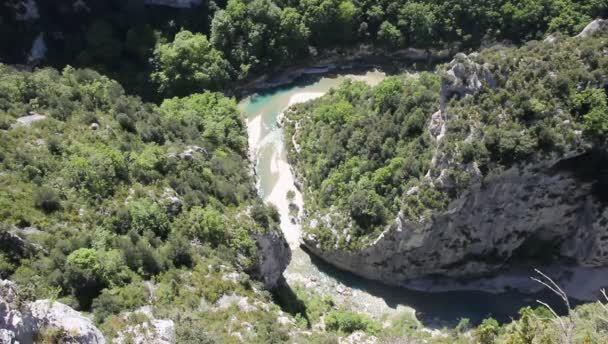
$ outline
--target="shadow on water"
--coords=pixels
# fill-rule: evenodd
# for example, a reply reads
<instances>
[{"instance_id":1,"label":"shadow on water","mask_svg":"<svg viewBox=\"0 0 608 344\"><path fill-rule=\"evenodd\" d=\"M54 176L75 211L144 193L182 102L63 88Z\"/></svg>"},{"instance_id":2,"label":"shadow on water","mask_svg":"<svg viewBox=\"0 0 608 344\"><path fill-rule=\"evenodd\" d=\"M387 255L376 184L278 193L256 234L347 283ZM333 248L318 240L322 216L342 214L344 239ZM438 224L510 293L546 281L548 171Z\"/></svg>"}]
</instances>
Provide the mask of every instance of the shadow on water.
<instances>
[{"instance_id":1,"label":"shadow on water","mask_svg":"<svg viewBox=\"0 0 608 344\"><path fill-rule=\"evenodd\" d=\"M474 324L478 324L485 318L492 317L502 323L518 317L518 313L521 308L527 306L536 307L540 305L535 300L540 300L547 303L560 315L565 314L567 310L561 299L549 291L527 294L515 291L509 291L498 293L493 293L471 290L439 292L427 292L386 285L379 282L363 278L346 271L341 270L327 263L304 249L306 253L310 255L312 263L322 272L336 279L345 285L353 289L357 289L383 299L389 307L395 308L399 305L409 306L415 309L417 318L428 328L439 328L444 326L453 327L463 318L467 318ZM581 302L570 300L573 306Z\"/></svg>"}]
</instances>

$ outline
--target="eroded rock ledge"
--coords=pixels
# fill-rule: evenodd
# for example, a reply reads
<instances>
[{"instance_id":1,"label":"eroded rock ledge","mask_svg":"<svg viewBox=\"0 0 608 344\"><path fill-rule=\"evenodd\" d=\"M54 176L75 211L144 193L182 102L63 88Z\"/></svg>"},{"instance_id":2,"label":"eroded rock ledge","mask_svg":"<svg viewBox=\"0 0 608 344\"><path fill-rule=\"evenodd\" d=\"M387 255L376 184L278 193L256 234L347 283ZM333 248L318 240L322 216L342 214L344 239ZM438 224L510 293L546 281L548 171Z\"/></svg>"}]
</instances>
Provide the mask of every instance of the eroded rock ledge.
<instances>
[{"instance_id":1,"label":"eroded rock ledge","mask_svg":"<svg viewBox=\"0 0 608 344\"><path fill-rule=\"evenodd\" d=\"M496 272L505 266L525 260L529 263L535 260L549 259L582 266L600 266L608 263L608 233L603 225L607 215L603 210L602 202L594 195L595 185L592 180L582 180L584 171L577 171L575 167L586 164L594 155L587 153L526 166L513 167L498 175L487 177L472 186L450 204L446 210L435 214L430 220L420 223L407 221L400 215L392 228L384 233L372 244L356 252L341 250L323 250L313 237L304 237L305 246L318 256L339 267L364 277L396 285L405 285L408 281L422 277L439 276L458 278L480 276Z\"/></svg>"}]
</instances>

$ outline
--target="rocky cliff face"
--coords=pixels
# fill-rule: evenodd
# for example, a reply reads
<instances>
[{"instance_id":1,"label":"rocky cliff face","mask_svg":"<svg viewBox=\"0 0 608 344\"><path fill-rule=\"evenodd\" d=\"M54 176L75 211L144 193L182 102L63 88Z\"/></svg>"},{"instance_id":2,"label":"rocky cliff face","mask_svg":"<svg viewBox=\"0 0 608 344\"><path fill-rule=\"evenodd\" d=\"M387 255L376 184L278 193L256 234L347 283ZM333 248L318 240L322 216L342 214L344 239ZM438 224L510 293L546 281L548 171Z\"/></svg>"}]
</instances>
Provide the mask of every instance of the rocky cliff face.
<instances>
[{"instance_id":1,"label":"rocky cliff face","mask_svg":"<svg viewBox=\"0 0 608 344\"><path fill-rule=\"evenodd\" d=\"M443 78L438 111L433 115L428 130L437 147L424 182L439 188L451 188L451 182L447 172L448 168L464 168L472 177L469 186L442 211L436 211L428 220L410 221L401 214L377 239L358 250L352 251L335 246L331 248L322 247L318 239L309 234L304 236L304 245L312 252L333 265L364 277L395 285L408 285L415 280L438 277L465 279L489 276L507 268L520 267L524 274L530 274L533 267L540 267L550 264L584 267L595 267L608 265L608 235L606 223L608 219L601 184L596 178L606 163L606 154L574 147L567 153L531 163L521 164L483 176L475 164L457 167L441 143L450 119L446 105L453 96L462 97L476 93L484 87L494 88L495 82L487 66L473 62L475 57L458 54L450 64ZM347 216L340 213L311 220L311 226L321 223L328 228L332 228L332 216ZM419 190L408 190L408 195Z\"/></svg>"},{"instance_id":2,"label":"rocky cliff face","mask_svg":"<svg viewBox=\"0 0 608 344\"><path fill-rule=\"evenodd\" d=\"M390 284L401 285L412 279L431 276L468 277L479 276L494 272L511 263L541 261L548 258L553 260L587 266L604 265L608 263L608 238L605 226L600 225L607 219L602 204L594 195L594 182L582 180L578 172L571 168L592 158L589 154L575 155L571 157L542 162L534 165L513 167L498 175L488 177L472 186L450 204L447 210L436 214L429 220L422 223L405 221L401 215L397 218L394 227L386 231L371 245L357 252L321 250L312 237L305 238L306 246L316 254L335 265L367 278L379 280Z\"/></svg>"},{"instance_id":3,"label":"rocky cliff face","mask_svg":"<svg viewBox=\"0 0 608 344\"><path fill-rule=\"evenodd\" d=\"M9 281L0 280L0 342L10 344L29 344L37 342L41 334L50 329L59 330L62 343L104 344L105 340L102 334L93 324L91 320L64 304L50 300L39 300L32 302L22 303L19 298L18 290L15 284Z\"/></svg>"}]
</instances>

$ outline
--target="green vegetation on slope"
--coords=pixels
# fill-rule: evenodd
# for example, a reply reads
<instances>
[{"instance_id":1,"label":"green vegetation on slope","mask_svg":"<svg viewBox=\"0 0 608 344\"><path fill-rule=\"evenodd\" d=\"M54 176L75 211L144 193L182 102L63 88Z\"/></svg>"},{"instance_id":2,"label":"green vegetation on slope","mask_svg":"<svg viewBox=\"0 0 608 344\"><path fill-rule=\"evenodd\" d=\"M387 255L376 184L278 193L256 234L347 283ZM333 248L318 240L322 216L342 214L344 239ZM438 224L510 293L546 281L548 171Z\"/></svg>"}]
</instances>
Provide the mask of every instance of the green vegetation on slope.
<instances>
[{"instance_id":1,"label":"green vegetation on slope","mask_svg":"<svg viewBox=\"0 0 608 344\"><path fill-rule=\"evenodd\" d=\"M488 69L493 85L485 85L476 94L449 101L443 114L446 119L445 136L437 143L438 127L434 127L431 134L431 115L439 109L440 90L440 75L445 86L455 78L447 73L447 67L440 66L436 75L427 73L390 78L373 88L360 83L349 82L316 101L299 106L287 114L287 134L295 136L297 148L287 140L297 173L304 183L307 208L315 215L307 229L328 247L336 242L342 247L355 248L373 238L394 221L400 210L408 220L420 221L429 217L433 210L442 209L474 180L501 170L519 162L543 159L585 146L583 142L604 143L608 123L606 97L608 58L602 51L606 44L606 34L586 39L559 37L555 43L533 41L520 48L490 48L469 57L457 55L455 61L467 76L475 72L474 64Z\"/></svg>"},{"instance_id":2,"label":"green vegetation on slope","mask_svg":"<svg viewBox=\"0 0 608 344\"><path fill-rule=\"evenodd\" d=\"M204 300L214 304L225 292L269 300L269 296L259 296L251 287L257 283L246 278L239 282L226 280L223 276L233 271L249 271L255 268L258 252L252 233L279 232L277 210L265 206L256 195L247 157L247 147L244 127L234 101L218 93L194 94L185 98L166 99L159 107L126 95L119 84L90 70L79 70L68 67L61 73L51 69L42 69L32 73L18 71L0 64L0 210L0 231L4 244L0 246L0 274L17 282L31 298L56 298L80 310L92 311L99 322L113 314L134 309L155 299L157 303L185 307ZM16 119L27 113L47 116L42 120L21 126ZM153 297L145 281L150 281L156 290Z\"/></svg>"}]
</instances>

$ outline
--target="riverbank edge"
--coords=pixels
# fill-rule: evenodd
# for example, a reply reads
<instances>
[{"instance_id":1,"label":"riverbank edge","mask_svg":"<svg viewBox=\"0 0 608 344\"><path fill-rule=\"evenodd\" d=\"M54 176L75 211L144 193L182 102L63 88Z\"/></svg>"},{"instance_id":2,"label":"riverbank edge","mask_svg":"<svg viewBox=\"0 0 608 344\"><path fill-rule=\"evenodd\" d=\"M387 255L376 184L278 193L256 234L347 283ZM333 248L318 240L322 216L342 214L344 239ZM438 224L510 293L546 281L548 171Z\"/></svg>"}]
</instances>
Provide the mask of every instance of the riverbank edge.
<instances>
[{"instance_id":1,"label":"riverbank edge","mask_svg":"<svg viewBox=\"0 0 608 344\"><path fill-rule=\"evenodd\" d=\"M457 47L441 49L429 49L409 48L397 50L392 52L369 45L361 45L354 48L336 48L325 51L317 56L309 57L293 64L280 66L272 70L264 72L253 77L234 89L233 94L238 101L255 94L295 84L304 77L323 77L338 73L340 74L351 71L366 71L377 68L389 74L398 72L402 66L409 62L417 68L419 63L424 63L420 70L429 70L434 65L448 61L456 54L462 51Z\"/></svg>"}]
</instances>

